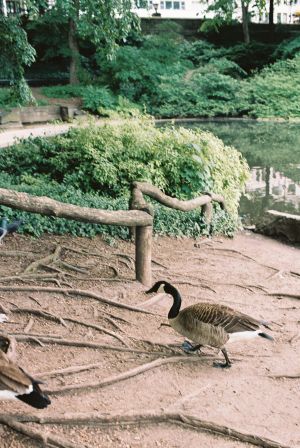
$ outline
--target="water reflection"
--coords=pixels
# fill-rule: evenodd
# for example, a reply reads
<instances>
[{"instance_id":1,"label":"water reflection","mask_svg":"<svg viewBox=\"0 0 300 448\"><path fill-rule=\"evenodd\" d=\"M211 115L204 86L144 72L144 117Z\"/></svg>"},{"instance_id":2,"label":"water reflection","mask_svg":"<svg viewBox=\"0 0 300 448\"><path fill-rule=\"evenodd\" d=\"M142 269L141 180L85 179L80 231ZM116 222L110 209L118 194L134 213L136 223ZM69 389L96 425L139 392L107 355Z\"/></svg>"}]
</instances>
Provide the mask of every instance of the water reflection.
<instances>
[{"instance_id":1,"label":"water reflection","mask_svg":"<svg viewBox=\"0 0 300 448\"><path fill-rule=\"evenodd\" d=\"M257 223L266 210L271 209L297 214L300 214L300 184L286 176L282 172L278 171L271 167L261 168L263 167L253 167L251 170L251 176L246 186L246 196L242 197L240 205L240 213L246 224Z\"/></svg>"},{"instance_id":2,"label":"water reflection","mask_svg":"<svg viewBox=\"0 0 300 448\"><path fill-rule=\"evenodd\" d=\"M222 139L226 145L233 146L241 152L247 160L251 170L251 177L246 187L246 195L241 198L240 207L240 215L247 224L257 223L268 208L289 213L300 214L300 123L275 123L243 121L211 121L184 125L188 127L197 127L210 131Z\"/></svg>"}]
</instances>

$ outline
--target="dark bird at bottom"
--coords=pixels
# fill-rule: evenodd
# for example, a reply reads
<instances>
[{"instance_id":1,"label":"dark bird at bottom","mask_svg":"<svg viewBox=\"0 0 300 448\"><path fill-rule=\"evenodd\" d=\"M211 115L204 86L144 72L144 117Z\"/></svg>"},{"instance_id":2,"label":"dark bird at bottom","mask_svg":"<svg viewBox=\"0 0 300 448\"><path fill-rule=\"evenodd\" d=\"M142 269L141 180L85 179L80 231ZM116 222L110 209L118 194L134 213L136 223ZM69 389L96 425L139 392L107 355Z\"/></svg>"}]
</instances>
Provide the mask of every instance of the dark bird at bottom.
<instances>
[{"instance_id":1,"label":"dark bird at bottom","mask_svg":"<svg viewBox=\"0 0 300 448\"><path fill-rule=\"evenodd\" d=\"M35 408L40 409L46 408L51 402L48 396L42 392L39 386L41 382L32 378L31 376L24 372L24 370L18 366L0 349L0 400L5 400L18 399Z\"/></svg>"},{"instance_id":2,"label":"dark bird at bottom","mask_svg":"<svg viewBox=\"0 0 300 448\"><path fill-rule=\"evenodd\" d=\"M237 341L249 340L259 336L266 339L273 340L272 336L262 331L260 326L263 326L270 329L265 321L255 319L249 316L224 305L203 302L192 305L180 310L182 300L179 291L172 285L166 281L158 281L145 293L162 292L173 296L173 304L168 313L168 320L170 325L175 331L197 344L193 346L189 341L185 341L182 347L185 352L189 353L194 352L202 346L209 346L217 348L221 350L225 358L225 363L214 362L214 367L231 367L231 363L226 349L225 344Z\"/></svg>"}]
</instances>

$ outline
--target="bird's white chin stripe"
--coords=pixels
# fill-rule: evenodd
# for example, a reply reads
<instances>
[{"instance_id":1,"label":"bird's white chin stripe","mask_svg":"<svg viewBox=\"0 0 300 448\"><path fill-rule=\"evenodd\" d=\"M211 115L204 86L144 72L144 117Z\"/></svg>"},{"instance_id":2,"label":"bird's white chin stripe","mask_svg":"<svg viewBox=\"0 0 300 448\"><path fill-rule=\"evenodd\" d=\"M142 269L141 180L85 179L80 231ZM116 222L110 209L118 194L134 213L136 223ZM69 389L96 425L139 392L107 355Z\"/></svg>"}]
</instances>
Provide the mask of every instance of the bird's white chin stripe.
<instances>
[{"instance_id":1,"label":"bird's white chin stripe","mask_svg":"<svg viewBox=\"0 0 300 448\"><path fill-rule=\"evenodd\" d=\"M158 289L157 292L158 293L164 293L165 292L164 288L164 284L161 284Z\"/></svg>"},{"instance_id":2,"label":"bird's white chin stripe","mask_svg":"<svg viewBox=\"0 0 300 448\"><path fill-rule=\"evenodd\" d=\"M245 340L250 340L256 338L261 331L262 330L258 330L256 331L248 331L232 333L229 336L229 340L226 342L228 343L240 341Z\"/></svg>"}]
</instances>

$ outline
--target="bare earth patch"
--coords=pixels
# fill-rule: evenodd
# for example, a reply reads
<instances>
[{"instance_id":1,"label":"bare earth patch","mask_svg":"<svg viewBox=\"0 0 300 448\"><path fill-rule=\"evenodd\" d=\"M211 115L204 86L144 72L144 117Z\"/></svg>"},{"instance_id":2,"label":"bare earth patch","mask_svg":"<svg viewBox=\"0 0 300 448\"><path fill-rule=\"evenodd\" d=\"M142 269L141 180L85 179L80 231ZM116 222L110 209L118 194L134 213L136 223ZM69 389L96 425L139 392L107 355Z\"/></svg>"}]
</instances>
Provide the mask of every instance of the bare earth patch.
<instances>
[{"instance_id":1,"label":"bare earth patch","mask_svg":"<svg viewBox=\"0 0 300 448\"><path fill-rule=\"evenodd\" d=\"M113 248L98 237L94 239L48 236L38 239L20 236L6 238L0 249L0 305L8 311L10 322L2 324L2 329L17 337L17 362L27 371L45 381L43 388L51 394L52 405L40 412L20 402L0 402L0 419L9 414L19 418L27 428L65 439L62 445L50 444L46 446L85 447L145 447L234 448L250 446L256 441L257 446L300 447L300 249L259 235L242 233L232 240L223 238L196 241L188 239L154 238L153 247L153 281L166 278L182 292L184 306L201 301L223 303L243 312L270 322L275 343L263 339L229 345L229 354L233 362L232 369L213 369L212 362L223 357L210 348L205 349L205 356L183 354L180 347L183 339L169 327L160 325L167 322L166 316L172 300L166 295L158 303L142 305L150 298L144 294L146 287L134 281L134 247L132 243L119 241ZM0 425L1 448L39 448L43 443ZM236 431L237 440L228 436L226 428ZM143 308L148 314L130 308ZM266 442L262 439L270 439L278 444Z\"/></svg>"}]
</instances>

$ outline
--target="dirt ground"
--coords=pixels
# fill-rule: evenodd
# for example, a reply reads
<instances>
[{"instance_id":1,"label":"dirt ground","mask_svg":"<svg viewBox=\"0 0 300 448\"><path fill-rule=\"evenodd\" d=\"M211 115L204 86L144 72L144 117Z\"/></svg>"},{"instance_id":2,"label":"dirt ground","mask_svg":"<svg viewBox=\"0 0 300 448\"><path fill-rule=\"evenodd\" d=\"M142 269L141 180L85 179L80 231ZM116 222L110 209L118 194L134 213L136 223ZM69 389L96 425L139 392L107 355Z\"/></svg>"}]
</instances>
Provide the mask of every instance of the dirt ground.
<instances>
[{"instance_id":1,"label":"dirt ground","mask_svg":"<svg viewBox=\"0 0 300 448\"><path fill-rule=\"evenodd\" d=\"M180 348L183 338L167 326L161 326L171 305L171 298L165 295L156 303L142 303L151 300L144 286L134 281L134 244L120 241L111 247L99 237L92 239L47 235L40 240L20 235L7 237L0 249L1 262L0 304L8 311L10 322L1 325L2 329L17 337L17 361L25 370L45 381L43 389L50 391L52 403L46 410L36 410L21 402L2 402L0 415L7 414L30 420L35 416L52 419L50 423L23 423L28 427L45 434L63 437L65 447L145 448L206 447L235 448L253 446L246 442L197 428L197 423L210 422L239 432L277 441L278 445L264 445L258 441L258 446L300 447L300 249L253 233L241 233L232 240L219 237L209 240L155 238L153 244L153 280L166 279L176 285L182 294L184 306L201 301L223 303L243 312L270 322L275 343L259 338L244 344L240 342L227 347L233 363L232 369L213 368L213 361L223 357L212 349L204 348L205 355L185 355ZM35 448L43 446L41 442L18 433L4 425L0 425L0 448ZM134 376L108 384L105 380L156 360L163 360L162 364ZM109 305L83 294L82 289L101 298L141 308L155 314L149 314ZM61 370L73 366L90 366L72 373ZM111 426L96 424L102 418L115 422ZM67 294L60 293L59 288L74 289ZM33 314L32 310L48 312L44 316ZM72 418L68 425L62 423L65 418ZM95 347L83 346L89 343L100 344ZM284 292L296 297L283 297ZM69 390L58 390L69 385ZM104 333L101 328L108 330L111 334ZM80 416L84 420L77 426ZM131 425L130 416L136 422ZM39 259L41 263L31 264Z\"/></svg>"}]
</instances>

